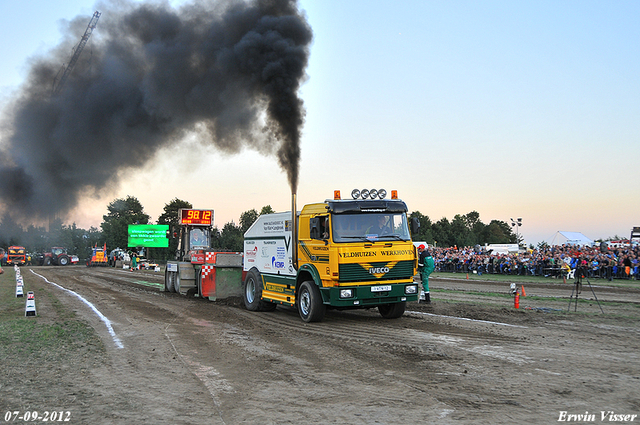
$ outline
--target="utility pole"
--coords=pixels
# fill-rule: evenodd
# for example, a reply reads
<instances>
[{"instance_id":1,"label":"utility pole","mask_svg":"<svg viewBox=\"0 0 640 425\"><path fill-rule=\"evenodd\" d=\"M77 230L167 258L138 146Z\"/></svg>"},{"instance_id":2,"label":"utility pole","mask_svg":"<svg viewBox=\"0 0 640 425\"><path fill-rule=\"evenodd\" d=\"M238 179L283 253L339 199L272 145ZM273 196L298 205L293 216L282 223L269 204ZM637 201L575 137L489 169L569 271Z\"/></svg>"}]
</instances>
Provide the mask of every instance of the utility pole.
<instances>
[{"instance_id":1,"label":"utility pole","mask_svg":"<svg viewBox=\"0 0 640 425\"><path fill-rule=\"evenodd\" d=\"M512 218L510 218L512 227L515 227L516 229L516 239L519 247L519 234L518 230L519 228L522 224L522 218L520 217L516 219L518 220L517 221Z\"/></svg>"}]
</instances>

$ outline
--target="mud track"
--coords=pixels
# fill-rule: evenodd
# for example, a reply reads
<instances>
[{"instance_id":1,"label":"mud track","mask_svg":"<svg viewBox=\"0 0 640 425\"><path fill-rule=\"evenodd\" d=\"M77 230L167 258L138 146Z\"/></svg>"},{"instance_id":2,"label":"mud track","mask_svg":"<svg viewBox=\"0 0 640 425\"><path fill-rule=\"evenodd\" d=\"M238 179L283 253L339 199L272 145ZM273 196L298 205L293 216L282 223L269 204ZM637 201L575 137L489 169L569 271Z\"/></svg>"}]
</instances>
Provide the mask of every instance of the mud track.
<instances>
[{"instance_id":1,"label":"mud track","mask_svg":"<svg viewBox=\"0 0 640 425\"><path fill-rule=\"evenodd\" d=\"M598 298L606 307L603 315L594 303L580 303L576 311L566 312L571 285L526 288L532 295L519 311L513 309L511 298L487 295L505 292L505 285L448 280L432 281L434 304L429 306L410 303L404 317L397 320L383 320L376 310L329 311L323 323L304 324L294 310L281 308L265 314L246 311L238 298L217 303L161 292L162 274L73 266L24 268L25 285L54 294L54 302L43 298L38 307L39 318L56 315L55 299L72 309L95 329L106 350L96 359L68 358L55 359L36 372L43 383L58 379L62 385L40 385L36 379L27 384L3 384L3 409L71 410L71 423L94 424L135 423L200 424L278 423L418 424L431 423L556 423L562 411L572 414L597 413L598 424L601 411L640 414L639 291L598 288ZM83 296L108 318L123 348L119 348L104 323L93 310L75 296L46 282L44 278ZM588 299L586 288L580 296Z\"/></svg>"}]
</instances>

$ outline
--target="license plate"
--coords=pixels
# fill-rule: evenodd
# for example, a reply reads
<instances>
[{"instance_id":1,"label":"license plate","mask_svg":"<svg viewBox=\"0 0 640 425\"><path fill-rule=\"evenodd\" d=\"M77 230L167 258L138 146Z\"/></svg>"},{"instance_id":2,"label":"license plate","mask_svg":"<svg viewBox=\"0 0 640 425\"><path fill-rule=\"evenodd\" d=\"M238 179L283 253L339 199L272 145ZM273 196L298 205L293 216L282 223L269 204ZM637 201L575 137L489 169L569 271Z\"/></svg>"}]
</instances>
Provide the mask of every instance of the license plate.
<instances>
[{"instance_id":1,"label":"license plate","mask_svg":"<svg viewBox=\"0 0 640 425\"><path fill-rule=\"evenodd\" d=\"M391 285L384 285L380 286L375 286L371 287L371 291L374 292L387 292L391 291Z\"/></svg>"}]
</instances>

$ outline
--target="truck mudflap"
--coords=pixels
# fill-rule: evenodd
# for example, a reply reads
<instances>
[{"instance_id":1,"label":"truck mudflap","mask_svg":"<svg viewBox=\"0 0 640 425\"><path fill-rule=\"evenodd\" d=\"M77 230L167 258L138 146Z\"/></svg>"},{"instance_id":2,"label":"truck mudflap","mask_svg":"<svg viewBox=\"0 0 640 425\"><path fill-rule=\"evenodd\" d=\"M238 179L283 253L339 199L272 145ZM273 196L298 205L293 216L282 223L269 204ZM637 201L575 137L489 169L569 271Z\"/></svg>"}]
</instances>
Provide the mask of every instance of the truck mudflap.
<instances>
[{"instance_id":1,"label":"truck mudflap","mask_svg":"<svg viewBox=\"0 0 640 425\"><path fill-rule=\"evenodd\" d=\"M328 287L321 287L320 289L324 303L334 307L343 308L374 307L378 305L395 303L418 300L418 293L417 284L408 282L404 283L367 285ZM350 295L347 291L351 291Z\"/></svg>"}]
</instances>

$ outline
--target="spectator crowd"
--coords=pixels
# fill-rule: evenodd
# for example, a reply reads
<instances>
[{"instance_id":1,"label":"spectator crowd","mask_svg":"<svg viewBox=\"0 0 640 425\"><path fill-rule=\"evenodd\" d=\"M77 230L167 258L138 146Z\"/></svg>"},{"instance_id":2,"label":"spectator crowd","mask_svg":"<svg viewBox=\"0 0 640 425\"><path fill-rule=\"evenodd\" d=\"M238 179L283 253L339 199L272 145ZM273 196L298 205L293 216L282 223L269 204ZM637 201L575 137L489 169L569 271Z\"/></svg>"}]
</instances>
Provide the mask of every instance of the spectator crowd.
<instances>
[{"instance_id":1,"label":"spectator crowd","mask_svg":"<svg viewBox=\"0 0 640 425\"><path fill-rule=\"evenodd\" d=\"M523 275L566 278L573 278L577 270L582 272L583 276L590 278L615 279L640 279L639 270L640 248L636 245L632 247L609 249L602 250L598 247L590 247L570 245L548 246L542 249L534 249L519 253L497 254L480 247L448 248L430 247L435 263L436 271L445 272L476 273L480 275L485 273L494 274Z\"/></svg>"}]
</instances>

